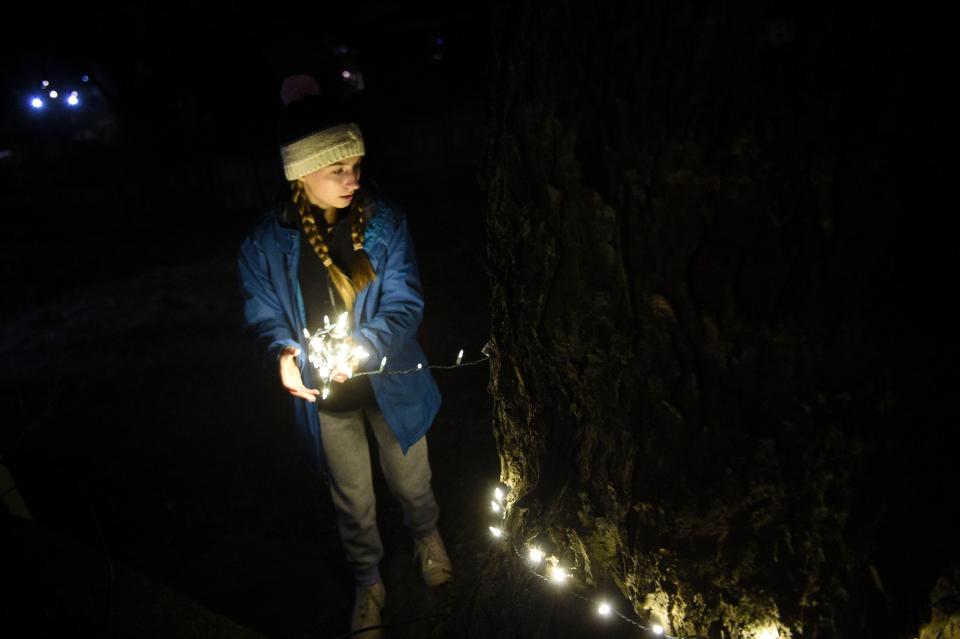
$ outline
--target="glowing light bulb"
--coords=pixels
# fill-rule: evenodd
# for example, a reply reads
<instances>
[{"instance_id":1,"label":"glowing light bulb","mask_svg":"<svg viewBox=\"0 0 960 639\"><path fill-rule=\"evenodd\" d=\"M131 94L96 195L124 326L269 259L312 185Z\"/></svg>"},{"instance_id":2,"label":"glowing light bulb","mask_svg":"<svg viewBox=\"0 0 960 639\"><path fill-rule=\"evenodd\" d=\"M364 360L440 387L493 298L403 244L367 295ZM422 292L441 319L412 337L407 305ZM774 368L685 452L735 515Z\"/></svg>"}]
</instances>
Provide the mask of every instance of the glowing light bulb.
<instances>
[{"instance_id":1,"label":"glowing light bulb","mask_svg":"<svg viewBox=\"0 0 960 639\"><path fill-rule=\"evenodd\" d=\"M611 607L607 602L603 602L599 604L597 611L600 615L605 617L610 615L612 611Z\"/></svg>"},{"instance_id":2,"label":"glowing light bulb","mask_svg":"<svg viewBox=\"0 0 960 639\"><path fill-rule=\"evenodd\" d=\"M50 90L49 96L51 99L55 99L58 98L59 94L56 90L52 90L51 92Z\"/></svg>"},{"instance_id":3,"label":"glowing light bulb","mask_svg":"<svg viewBox=\"0 0 960 639\"><path fill-rule=\"evenodd\" d=\"M490 526L489 529L492 535L496 538L501 538L504 534L502 529L501 529L497 527Z\"/></svg>"},{"instance_id":4,"label":"glowing light bulb","mask_svg":"<svg viewBox=\"0 0 960 639\"><path fill-rule=\"evenodd\" d=\"M463 349L460 349L456 360L456 365L460 366L463 356L464 352Z\"/></svg>"},{"instance_id":5,"label":"glowing light bulb","mask_svg":"<svg viewBox=\"0 0 960 639\"><path fill-rule=\"evenodd\" d=\"M543 551L538 547L530 547L528 553L529 560L535 565L539 565L543 561L544 555Z\"/></svg>"},{"instance_id":6,"label":"glowing light bulb","mask_svg":"<svg viewBox=\"0 0 960 639\"><path fill-rule=\"evenodd\" d=\"M352 73L348 70L343 70L341 74L344 79L348 79L351 78Z\"/></svg>"},{"instance_id":7,"label":"glowing light bulb","mask_svg":"<svg viewBox=\"0 0 960 639\"><path fill-rule=\"evenodd\" d=\"M50 82L46 80L43 80L41 83L42 87L45 88L49 86Z\"/></svg>"},{"instance_id":8,"label":"glowing light bulb","mask_svg":"<svg viewBox=\"0 0 960 639\"><path fill-rule=\"evenodd\" d=\"M661 635L664 633L664 629L661 625L657 624L653 624L651 628L652 632L657 635Z\"/></svg>"},{"instance_id":9,"label":"glowing light bulb","mask_svg":"<svg viewBox=\"0 0 960 639\"><path fill-rule=\"evenodd\" d=\"M498 501L502 501L504 498L504 494L500 488L496 488L494 492L494 496Z\"/></svg>"},{"instance_id":10,"label":"glowing light bulb","mask_svg":"<svg viewBox=\"0 0 960 639\"><path fill-rule=\"evenodd\" d=\"M42 100L38 97L34 97L31 101L31 106L35 109L40 109L42 108L44 104Z\"/></svg>"},{"instance_id":11,"label":"glowing light bulb","mask_svg":"<svg viewBox=\"0 0 960 639\"><path fill-rule=\"evenodd\" d=\"M559 585L561 585L565 583L568 577L564 569L558 566L552 566L550 570L550 579Z\"/></svg>"},{"instance_id":12,"label":"glowing light bulb","mask_svg":"<svg viewBox=\"0 0 960 639\"><path fill-rule=\"evenodd\" d=\"M501 511L501 507L499 503L495 501L490 501L493 512L499 512Z\"/></svg>"},{"instance_id":13,"label":"glowing light bulb","mask_svg":"<svg viewBox=\"0 0 960 639\"><path fill-rule=\"evenodd\" d=\"M418 363L417 366L417 370L421 370L422 368L422 363Z\"/></svg>"}]
</instances>

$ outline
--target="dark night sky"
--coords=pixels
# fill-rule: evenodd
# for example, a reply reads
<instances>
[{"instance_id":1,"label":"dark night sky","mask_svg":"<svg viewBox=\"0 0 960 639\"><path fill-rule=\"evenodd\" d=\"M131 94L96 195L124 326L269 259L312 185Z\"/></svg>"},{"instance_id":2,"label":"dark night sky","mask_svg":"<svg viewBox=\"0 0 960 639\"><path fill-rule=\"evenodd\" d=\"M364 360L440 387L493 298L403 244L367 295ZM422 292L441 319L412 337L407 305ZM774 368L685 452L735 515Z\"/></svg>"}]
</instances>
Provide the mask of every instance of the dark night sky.
<instances>
[{"instance_id":1,"label":"dark night sky","mask_svg":"<svg viewBox=\"0 0 960 639\"><path fill-rule=\"evenodd\" d=\"M304 71L327 77L340 72L331 52L337 46L348 46L356 63L364 70L368 93L389 99L396 109L422 109L433 103L468 93L479 95L487 88L481 76L488 47L482 6L461 10L439 2L367 2L341 3L270 3L247 10L193 4L144 6L87 4L33 14L23 7L6 24L16 36L5 53L4 110L5 129L15 125L21 105L12 93L44 74L91 72L131 123L164 130L163 143L201 118L207 131L224 129L219 139L235 144L235 128L243 125L247 142L272 135L271 118L277 106L279 80L288 73ZM443 38L444 64L431 61L438 37Z\"/></svg>"},{"instance_id":2,"label":"dark night sky","mask_svg":"<svg viewBox=\"0 0 960 639\"><path fill-rule=\"evenodd\" d=\"M261 210L281 180L275 133L281 78L292 73L311 72L332 93L346 88L340 76L345 65L362 72L366 89L358 94L358 119L372 150L366 166L383 184L412 192L429 188L390 171L404 168L396 159L410 143L425 148L412 123L426 127L454 109L471 123L459 129L477 137L482 127L482 102L488 88L486 63L490 52L487 9L483 4L460 8L437 2L366 2L348 3L268 3L246 10L190 4L145 6L94 4L41 12L20 5L6 24L17 37L5 46L0 119L0 148L12 148L24 177L12 183L26 191L69 191L70 186L88 185L110 173L115 182L138 185L147 196L138 201L166 230L196 221L195 206L183 206L184 195L193 204L213 200L212 191L238 171L256 172L257 195L233 200L224 207ZM84 115L101 112L109 116L111 137L98 131L92 150L66 140L78 131L61 118L35 116L26 105L39 80L89 73L104 97L98 110L85 107ZM91 209L88 226L103 215L102 197L85 200L71 196L64 203L75 210ZM480 144L473 140L459 153L458 163L477 164ZM249 216L228 228L228 237L237 238ZM347 55L334 53L345 46Z\"/></svg>"}]
</instances>

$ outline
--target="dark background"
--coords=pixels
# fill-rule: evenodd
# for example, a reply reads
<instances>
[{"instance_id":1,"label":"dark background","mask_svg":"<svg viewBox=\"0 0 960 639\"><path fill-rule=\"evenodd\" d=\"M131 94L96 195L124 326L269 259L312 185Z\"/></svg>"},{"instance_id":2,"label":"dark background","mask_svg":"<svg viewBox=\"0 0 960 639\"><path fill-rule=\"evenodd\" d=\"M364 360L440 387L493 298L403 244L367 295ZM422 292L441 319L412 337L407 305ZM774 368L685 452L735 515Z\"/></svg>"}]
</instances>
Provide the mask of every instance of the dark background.
<instances>
[{"instance_id":1,"label":"dark background","mask_svg":"<svg viewBox=\"0 0 960 639\"><path fill-rule=\"evenodd\" d=\"M956 131L955 45L944 20L920 10L795 6L765 27L774 7L739 11L721 3L644 3L644 39L612 12L561 2L553 13L534 0L495 13L484 4L365 2L342 4L271 3L253 11L188 4L147 8L98 3L65 9L24 5L6 9L0 109L0 284L0 449L35 520L2 519L0 633L18 638L50 635L331 637L346 631L353 591L323 487L297 459L284 396L260 369L243 335L234 257L242 235L285 188L274 133L281 78L290 73L313 72L330 92L349 91L342 70L362 71L366 87L356 95L368 150L364 176L406 207L418 250L428 307L419 337L432 363L448 363L462 347L470 361L494 332L508 336L506 379L526 368L550 381L530 386L530 406L568 390L550 379L556 373L579 383L588 366L526 338L532 315L516 312L542 292L523 279L554 278L551 228L583 212L584 225L554 229L562 247L599 234L593 192L633 213L635 283L665 293L691 275L708 301L733 281L709 254L684 265L682 252L699 231L686 223L737 200L744 176L744 224L711 237L719 256L751 229L777 228L741 271L749 281L737 292L750 302L783 285L777 266L795 259L797 281L830 264L829 295L782 309L785 322L848 310L870 331L823 337L838 358L862 341L878 345L876 366L857 360L877 405L842 417L870 455L846 445L825 476L857 475L848 522L836 525L854 552L819 553L828 569L856 564L856 580L830 582L830 605L880 635L910 637L928 616L932 587L956 555L951 523L956 513L953 290L952 193ZM486 531L489 490L498 475L487 364L436 374L445 402L431 435L431 455L444 535L459 574L454 586L431 593L419 581L397 507L377 476L387 587L390 637L452 636L458 620L476 635L517 627L513 602L523 597L525 621L556 636L580 610L567 599L527 596L530 584L491 549ZM557 438L558 447L507 452L541 458L557 472L539 486L548 504L571 475L568 397L561 397L532 427ZM710 531L692 554L647 515L636 515L638 557L657 556L661 540L681 558L712 553L717 539L746 566L752 541ZM42 78L57 82L83 73L91 76L91 97L75 115L31 112L25 102ZM675 454L639 470L638 492L676 489L671 464L692 448L667 414L661 427ZM605 343L606 327L575 334L586 311L575 298L547 320L560 324L554 344ZM709 462L693 466L702 498L716 487L722 449L753 436L731 418L729 440L697 452ZM839 160L841 188L821 200L804 172L820 144ZM821 222L806 217L835 205L843 250L806 261L821 245ZM702 158L715 162L726 201L690 179ZM743 592L793 592L776 564L756 564L773 575L763 587L746 579ZM754 141L727 158L737 120L758 122ZM501 118L499 147L487 154L492 107ZM791 460L799 446L784 446L789 475L818 472ZM681 364L714 346L697 342L680 349ZM615 428L599 418L598 432L621 451ZM490 312L490 282L503 290L501 313ZM777 377L763 383L788 396L798 387ZM717 398L729 399L728 376L717 367ZM802 444L821 454L815 419ZM548 196L557 192L575 205L558 214ZM650 161L634 141L666 151ZM507 386L500 390L509 403L528 391ZM670 573L654 562L644 569L656 580ZM846 504L816 511L843 520ZM640 571L622 568L641 596ZM646 119L604 97L626 98ZM602 374L586 399L611 386ZM717 552L720 580L733 574ZM672 369L654 361L649 379ZM822 379L843 376L825 363ZM482 177L499 176L490 195ZM721 423L716 406L702 421ZM491 252L500 270L488 279ZM762 485L739 471L734 480Z\"/></svg>"},{"instance_id":2,"label":"dark background","mask_svg":"<svg viewBox=\"0 0 960 639\"><path fill-rule=\"evenodd\" d=\"M0 176L2 187L2 359L0 448L35 521L3 520L1 626L4 637L95 634L101 636L218 636L325 637L347 632L353 589L324 487L301 463L294 448L286 398L262 370L243 335L235 259L241 236L286 187L274 135L281 79L289 73L313 73L330 92L351 90L340 78L344 68L362 72L366 88L356 95L368 152L364 177L406 208L417 247L428 306L419 337L431 362L451 364L462 347L467 361L478 358L488 334L486 277L483 270L484 202L477 178L487 85L488 13L482 5L453 8L444 3L357 2L339 5L274 3L251 12L232 7L86 5L67 10L19 6L4 26L12 35L4 52ZM476 521L498 472L489 419L486 364L436 374L445 402L430 437L435 489L442 508L441 530L458 569L458 586L431 592L419 581L398 507L377 474L389 622L431 615L432 619L394 629L391 636L426 636L469 590L487 530ZM41 80L65 82L86 72L91 78L77 112L31 111L26 102Z\"/></svg>"},{"instance_id":3,"label":"dark background","mask_svg":"<svg viewBox=\"0 0 960 639\"><path fill-rule=\"evenodd\" d=\"M360 119L370 146L382 150L369 158L368 174L400 197L429 191L450 180L449 166L457 165L462 175L474 172L478 157L489 42L483 8L454 10L435 3L367 3L354 3L348 9L318 5L272 5L269 12L190 6L155 8L104 6L44 12L7 23L15 37L4 55L3 146L14 151L4 171L8 223L20 224L16 211L39 206L65 211L45 226L47 232L73 234L81 227L122 225L124 234L178 234L184 225L203 224L220 236L245 229L237 210L259 211L284 186L274 137L281 79L291 73L307 72L316 75L331 94L349 87L339 78L343 68L361 69L367 89L357 94ZM85 105L69 118L31 112L24 106L40 80L74 77L86 72L98 93L96 104ZM101 269L116 273L117 261ZM118 218L116 206L126 209Z\"/></svg>"}]
</instances>

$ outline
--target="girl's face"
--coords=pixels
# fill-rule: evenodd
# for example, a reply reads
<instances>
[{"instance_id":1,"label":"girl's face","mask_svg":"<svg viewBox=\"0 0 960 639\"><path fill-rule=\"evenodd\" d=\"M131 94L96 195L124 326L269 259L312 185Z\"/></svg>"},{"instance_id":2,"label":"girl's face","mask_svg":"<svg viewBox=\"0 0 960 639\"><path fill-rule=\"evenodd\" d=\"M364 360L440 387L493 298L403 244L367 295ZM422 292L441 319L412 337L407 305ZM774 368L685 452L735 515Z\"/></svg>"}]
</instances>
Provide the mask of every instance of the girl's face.
<instances>
[{"instance_id":1,"label":"girl's face","mask_svg":"<svg viewBox=\"0 0 960 639\"><path fill-rule=\"evenodd\" d=\"M362 156L354 156L317 170L299 179L300 180L311 203L324 210L346 208L351 202L354 194L360 186L359 181Z\"/></svg>"}]
</instances>

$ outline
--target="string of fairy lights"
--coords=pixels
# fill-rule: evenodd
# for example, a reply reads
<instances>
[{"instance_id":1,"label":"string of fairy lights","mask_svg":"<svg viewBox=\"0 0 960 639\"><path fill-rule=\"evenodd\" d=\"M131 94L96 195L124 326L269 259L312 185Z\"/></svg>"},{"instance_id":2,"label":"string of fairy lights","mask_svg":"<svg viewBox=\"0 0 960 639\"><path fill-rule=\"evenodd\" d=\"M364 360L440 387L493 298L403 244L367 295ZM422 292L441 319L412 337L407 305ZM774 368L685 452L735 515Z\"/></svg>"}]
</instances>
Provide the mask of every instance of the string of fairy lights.
<instances>
[{"instance_id":1,"label":"string of fairy lights","mask_svg":"<svg viewBox=\"0 0 960 639\"><path fill-rule=\"evenodd\" d=\"M322 385L321 399L326 399L331 391L331 382L339 372L348 378L361 376L410 374L427 369L453 369L479 364L490 359L486 345L481 350L482 357L464 362L464 349L459 350L454 365L424 365L419 362L415 368L386 371L387 357L382 358L376 370L354 372L355 368L370 355L349 339L348 314L344 312L333 325L324 316L324 327L312 335L304 331L309 347L309 360L316 370ZM488 527L494 539L507 545L534 576L558 588L564 588L568 594L590 605L600 619L617 618L646 632L652 637L662 637L666 639L701 639L698 635L675 636L668 634L660 623L646 624L617 610L606 598L586 597L568 585L576 579L574 569L563 566L558 557L545 551L543 546L528 543L518 546L506 531L506 523L509 506L505 489L499 486L493 490L493 498L489 503L491 511L499 517L497 524ZM780 634L775 624L767 624L752 634L757 639L776 639Z\"/></svg>"},{"instance_id":2,"label":"string of fairy lights","mask_svg":"<svg viewBox=\"0 0 960 639\"><path fill-rule=\"evenodd\" d=\"M346 312L341 314L335 323L330 322L329 316L323 316L324 326L312 334L305 328L304 333L308 346L308 360L314 368L321 386L321 399L325 400L329 397L334 379L339 373L348 378L378 375L396 375L413 373L426 369L451 369L475 365L483 362L489 359L485 346L481 351L483 356L477 359L463 362L464 350L460 349L453 365L424 365L419 362L415 368L395 370L386 370L388 359L385 355L381 360L378 369L369 371L355 371L356 367L371 355L361 346L354 344L350 338L349 323L349 316Z\"/></svg>"},{"instance_id":3,"label":"string of fairy lights","mask_svg":"<svg viewBox=\"0 0 960 639\"><path fill-rule=\"evenodd\" d=\"M506 520L508 512L507 493L499 486L493 490L493 499L489 502L491 511L498 516L499 520L496 525L488 526L489 530L494 539L507 544L513 552L526 566L534 576L559 588L566 588L569 594L590 605L600 619L609 619L615 617L645 631L653 636L669 639L697 639L694 637L677 637L667 634L663 626L658 623L653 623L648 626L615 609L612 603L604 598L589 598L568 587L575 575L573 569L564 567L557 556L546 552L542 545L525 543L522 550L511 538L506 531Z\"/></svg>"},{"instance_id":4,"label":"string of fairy lights","mask_svg":"<svg viewBox=\"0 0 960 639\"><path fill-rule=\"evenodd\" d=\"M333 323L324 315L324 327L311 335L305 328L304 335L308 342L309 352L308 359L315 369L322 385L321 398L325 399L329 396L333 379L339 373L349 378L376 375L394 375L414 373L425 369L452 369L478 364L489 359L486 345L481 351L483 356L477 359L463 362L464 350L459 350L454 365L430 365L425 367L419 362L415 368L386 371L387 357L383 357L377 370L354 372L355 367L369 357L369 353L349 339L348 314L344 313ZM525 554L515 545L510 543L514 553L527 564L532 574L561 588L573 578L572 570L564 567L555 555L547 554L541 546L527 545ZM592 600L568 588L572 595L594 606L598 615L603 618L617 617L655 636L671 639L689 639L669 636L660 624L645 625L616 610L611 603L603 599ZM489 507L500 517L499 525L488 527L491 533L497 540L510 541L505 529L507 512L506 495L503 489L496 487Z\"/></svg>"}]
</instances>

